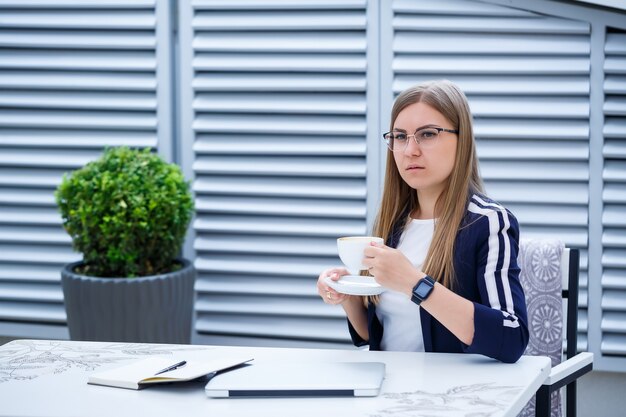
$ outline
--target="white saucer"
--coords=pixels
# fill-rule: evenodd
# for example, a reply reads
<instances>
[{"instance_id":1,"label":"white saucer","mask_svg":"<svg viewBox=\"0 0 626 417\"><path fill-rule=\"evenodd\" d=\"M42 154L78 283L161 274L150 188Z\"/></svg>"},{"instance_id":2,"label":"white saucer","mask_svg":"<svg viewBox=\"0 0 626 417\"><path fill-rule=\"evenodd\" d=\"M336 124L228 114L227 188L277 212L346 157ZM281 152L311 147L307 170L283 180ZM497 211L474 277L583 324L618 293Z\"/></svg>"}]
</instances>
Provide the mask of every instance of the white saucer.
<instances>
[{"instance_id":1,"label":"white saucer","mask_svg":"<svg viewBox=\"0 0 626 417\"><path fill-rule=\"evenodd\" d=\"M364 296L369 295L378 295L384 291L384 287L375 282L373 277L353 275L346 275L341 277L338 281L334 281L328 277L325 278L325 282L336 291L343 294Z\"/></svg>"}]
</instances>

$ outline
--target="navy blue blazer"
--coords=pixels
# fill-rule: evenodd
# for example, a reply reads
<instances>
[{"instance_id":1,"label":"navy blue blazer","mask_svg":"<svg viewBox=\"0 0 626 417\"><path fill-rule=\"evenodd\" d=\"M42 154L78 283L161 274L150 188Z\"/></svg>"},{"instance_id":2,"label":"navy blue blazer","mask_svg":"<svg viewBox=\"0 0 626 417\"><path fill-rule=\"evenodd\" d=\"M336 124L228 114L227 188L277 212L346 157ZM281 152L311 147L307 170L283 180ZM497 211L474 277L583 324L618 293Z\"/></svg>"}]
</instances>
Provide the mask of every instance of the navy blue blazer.
<instances>
[{"instance_id":1,"label":"navy blue blazer","mask_svg":"<svg viewBox=\"0 0 626 417\"><path fill-rule=\"evenodd\" d=\"M483 196L473 195L468 202L466 214L456 238L454 249L454 266L458 285L454 292L473 302L475 331L472 344L468 346L463 343L424 309L419 309L424 343L426 352L477 353L508 363L516 362L524 352L529 338L525 297L519 278L520 269L517 262L519 246L519 226L516 218L504 207ZM355 346L369 345L369 350L379 350L384 330L376 315L376 306L370 302L367 309L369 341L363 340L348 321L349 331ZM403 231L404 220L398 222L386 244L396 249Z\"/></svg>"}]
</instances>

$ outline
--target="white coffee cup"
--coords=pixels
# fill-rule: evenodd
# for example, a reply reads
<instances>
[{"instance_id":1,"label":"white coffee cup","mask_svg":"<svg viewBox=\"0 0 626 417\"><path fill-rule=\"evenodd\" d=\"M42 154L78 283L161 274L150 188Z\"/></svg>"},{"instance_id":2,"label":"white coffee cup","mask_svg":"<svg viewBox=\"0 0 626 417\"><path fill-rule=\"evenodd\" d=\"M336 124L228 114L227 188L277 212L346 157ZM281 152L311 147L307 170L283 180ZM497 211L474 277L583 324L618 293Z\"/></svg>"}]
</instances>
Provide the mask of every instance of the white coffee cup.
<instances>
[{"instance_id":1,"label":"white coffee cup","mask_svg":"<svg viewBox=\"0 0 626 417\"><path fill-rule=\"evenodd\" d=\"M364 258L364 249L370 245L372 241L382 245L384 242L383 238L370 236L351 236L349 237L342 237L337 239L338 252L341 260L350 272L351 274L358 275L359 270L366 270L367 268L362 262Z\"/></svg>"}]
</instances>

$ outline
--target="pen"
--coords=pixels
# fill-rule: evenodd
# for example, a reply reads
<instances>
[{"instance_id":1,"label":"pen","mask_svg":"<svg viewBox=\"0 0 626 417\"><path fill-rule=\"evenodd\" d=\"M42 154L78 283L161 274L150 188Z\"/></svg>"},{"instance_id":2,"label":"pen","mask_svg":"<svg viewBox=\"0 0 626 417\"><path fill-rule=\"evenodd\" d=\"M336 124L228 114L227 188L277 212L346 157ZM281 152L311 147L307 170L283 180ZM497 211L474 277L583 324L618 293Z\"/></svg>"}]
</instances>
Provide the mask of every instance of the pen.
<instances>
[{"instance_id":1,"label":"pen","mask_svg":"<svg viewBox=\"0 0 626 417\"><path fill-rule=\"evenodd\" d=\"M173 365L163 369L155 373L154 375L158 375L184 366L186 363L187 362L183 360L183 361L177 363Z\"/></svg>"}]
</instances>

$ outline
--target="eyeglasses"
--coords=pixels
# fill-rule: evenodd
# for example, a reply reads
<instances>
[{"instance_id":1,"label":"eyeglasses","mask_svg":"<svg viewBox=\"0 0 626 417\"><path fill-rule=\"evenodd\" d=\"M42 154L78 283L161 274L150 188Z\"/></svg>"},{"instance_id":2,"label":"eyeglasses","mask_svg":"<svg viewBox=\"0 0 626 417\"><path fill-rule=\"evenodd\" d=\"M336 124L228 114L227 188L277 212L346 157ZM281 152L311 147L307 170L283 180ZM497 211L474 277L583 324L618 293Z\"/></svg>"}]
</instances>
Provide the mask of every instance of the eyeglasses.
<instances>
[{"instance_id":1,"label":"eyeglasses","mask_svg":"<svg viewBox=\"0 0 626 417\"><path fill-rule=\"evenodd\" d=\"M398 131L386 132L383 136L384 141L390 150L396 152L403 152L408 145L409 137L413 137L417 144L423 149L432 148L436 144L441 132L446 132L458 134L459 130L448 129L437 127L429 127L427 128L419 129L412 135L407 135L406 133Z\"/></svg>"}]
</instances>

